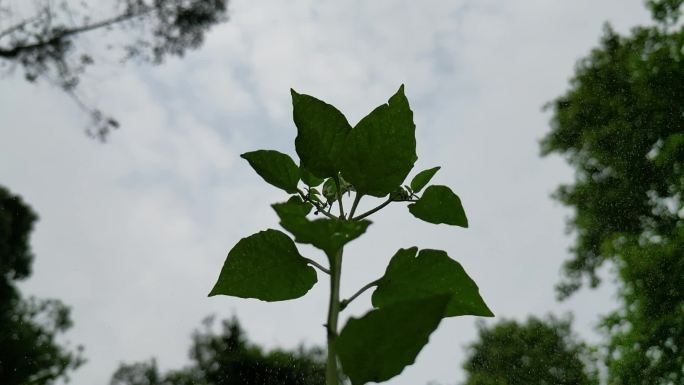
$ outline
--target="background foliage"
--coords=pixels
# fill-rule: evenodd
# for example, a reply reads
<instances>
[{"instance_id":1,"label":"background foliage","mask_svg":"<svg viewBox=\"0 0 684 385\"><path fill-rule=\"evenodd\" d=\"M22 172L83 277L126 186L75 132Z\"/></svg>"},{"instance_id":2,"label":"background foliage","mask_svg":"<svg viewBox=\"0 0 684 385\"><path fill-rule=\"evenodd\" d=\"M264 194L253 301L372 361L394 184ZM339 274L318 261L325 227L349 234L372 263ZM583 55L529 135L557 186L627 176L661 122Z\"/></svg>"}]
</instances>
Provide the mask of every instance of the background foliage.
<instances>
[{"instance_id":1,"label":"background foliage","mask_svg":"<svg viewBox=\"0 0 684 385\"><path fill-rule=\"evenodd\" d=\"M599 46L579 62L569 90L550 105L553 112L552 130L542 142L543 154L562 153L576 171L575 182L559 187L556 198L575 210L569 225L575 236L572 257L564 266L566 280L557 288L561 298L569 296L581 286L584 276L593 288L600 282L596 270L607 261L613 262L621 307L603 319L602 327L609 339L606 359L610 384L663 384L684 383L684 354L681 343L684 339L684 106L684 50L684 28L675 24L680 14L682 1L648 1L656 22L653 26L635 27L629 35L621 36L607 26Z\"/></svg>"},{"instance_id":2,"label":"background foliage","mask_svg":"<svg viewBox=\"0 0 684 385\"><path fill-rule=\"evenodd\" d=\"M212 316L205 320L202 329L195 331L189 353L191 364L181 369L160 372L154 359L144 362L129 364L121 364L113 376L110 385L252 385L272 384L293 385L319 385L325 382L325 355L321 349L306 349L302 347L292 352L278 350L266 351L248 341L244 332L236 318L222 321L218 334L213 326L214 320Z\"/></svg>"},{"instance_id":3,"label":"background foliage","mask_svg":"<svg viewBox=\"0 0 684 385\"><path fill-rule=\"evenodd\" d=\"M478 340L469 346L467 357L463 365L467 378L463 385L586 385L599 383L594 368L586 364L591 361L590 350L571 333L571 321L551 317L544 319L529 317L524 323L511 320L502 320L488 327L483 323L478 324Z\"/></svg>"},{"instance_id":4,"label":"background foliage","mask_svg":"<svg viewBox=\"0 0 684 385\"><path fill-rule=\"evenodd\" d=\"M58 341L58 337L72 326L68 307L57 300L44 300L33 298L24 298L16 286L17 281L30 277L33 258L29 242L30 234L37 217L33 210L19 197L0 185L0 383L4 385L51 384L56 380L68 378L68 374L83 363L80 347L73 348Z\"/></svg>"}]
</instances>

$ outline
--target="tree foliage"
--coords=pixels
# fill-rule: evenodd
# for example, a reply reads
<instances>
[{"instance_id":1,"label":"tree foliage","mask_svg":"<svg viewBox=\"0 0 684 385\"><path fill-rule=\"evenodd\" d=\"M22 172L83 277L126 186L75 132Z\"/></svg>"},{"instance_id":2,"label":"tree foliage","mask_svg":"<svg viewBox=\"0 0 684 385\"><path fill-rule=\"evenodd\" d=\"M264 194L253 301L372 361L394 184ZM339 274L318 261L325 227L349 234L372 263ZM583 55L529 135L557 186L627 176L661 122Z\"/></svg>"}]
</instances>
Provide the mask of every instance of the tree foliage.
<instances>
[{"instance_id":1,"label":"tree foliage","mask_svg":"<svg viewBox=\"0 0 684 385\"><path fill-rule=\"evenodd\" d=\"M465 385L586 385L598 383L594 368L588 365L590 357L587 348L572 334L570 321L550 317L545 320L530 316L524 324L511 320L503 320L489 327L482 323L478 323L478 340L469 346L466 360L463 365L466 375Z\"/></svg>"},{"instance_id":2,"label":"tree foliage","mask_svg":"<svg viewBox=\"0 0 684 385\"><path fill-rule=\"evenodd\" d=\"M291 385L321 385L325 380L324 352L320 349L305 349L301 347L293 352L280 350L266 351L248 341L244 332L236 318L222 321L220 333L215 333L213 326L213 317L205 320L203 329L196 331L193 335L189 355L191 359L191 364L181 369L160 372L154 359L134 364L121 364L112 377L109 385L259 385L268 384Z\"/></svg>"},{"instance_id":3,"label":"tree foliage","mask_svg":"<svg viewBox=\"0 0 684 385\"><path fill-rule=\"evenodd\" d=\"M21 198L12 194L5 188L0 185L0 299L3 304L11 302L11 298L17 295L14 285L14 281L24 279L30 276L33 257L30 246L29 239L34 223L38 217L29 206L25 204Z\"/></svg>"},{"instance_id":4,"label":"tree foliage","mask_svg":"<svg viewBox=\"0 0 684 385\"><path fill-rule=\"evenodd\" d=\"M16 286L16 281L24 279L30 276L33 257L29 242L29 235L38 216L18 197L0 185L0 383L4 385L53 384L58 380L68 378L68 374L83 363L80 347L75 348L59 343L56 339L71 327L69 308L57 300L41 300L34 298L23 298Z\"/></svg>"},{"instance_id":5,"label":"tree foliage","mask_svg":"<svg viewBox=\"0 0 684 385\"><path fill-rule=\"evenodd\" d=\"M623 306L604 320L604 328L610 336L610 354L606 357L611 384L668 384L684 382L684 353L681 348L684 337L684 269L682 265L684 254L684 122L684 28L674 25L681 11L682 0L648 1L656 21L655 25L635 28L625 37L607 27L598 47L578 63L569 91L549 105L553 111L552 130L542 142L543 154L562 154L575 169L576 177L572 184L561 186L555 197L575 211L568 225L576 236L571 259L566 262L564 269L566 279L558 288L561 297L566 297L581 287L586 276L592 287L600 283L596 271L605 261L612 261L618 274L619 297Z\"/></svg>"},{"instance_id":6,"label":"tree foliage","mask_svg":"<svg viewBox=\"0 0 684 385\"><path fill-rule=\"evenodd\" d=\"M95 63L104 51L114 51L120 60L135 59L160 65L167 56L183 56L187 51L201 47L206 32L215 25L227 19L227 0L128 0L109 2L86 2L37 0L32 8L22 1L0 3L0 69L10 72L18 68L29 82L47 81L61 88L87 110L92 118L93 128L90 133L103 140L112 129L118 128L119 122L96 108L87 106L78 96L77 87L86 68ZM85 35L98 37L97 44L88 44L84 39Z\"/></svg>"}]
</instances>

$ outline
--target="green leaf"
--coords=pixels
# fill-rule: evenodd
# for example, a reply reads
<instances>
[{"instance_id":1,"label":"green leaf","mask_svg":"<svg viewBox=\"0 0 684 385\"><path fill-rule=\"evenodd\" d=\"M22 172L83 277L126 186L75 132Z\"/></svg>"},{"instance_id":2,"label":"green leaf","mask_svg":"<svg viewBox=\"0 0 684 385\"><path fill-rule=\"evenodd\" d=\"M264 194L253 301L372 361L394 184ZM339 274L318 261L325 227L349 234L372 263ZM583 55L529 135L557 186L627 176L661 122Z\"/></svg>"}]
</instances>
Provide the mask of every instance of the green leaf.
<instances>
[{"instance_id":1,"label":"green leaf","mask_svg":"<svg viewBox=\"0 0 684 385\"><path fill-rule=\"evenodd\" d=\"M306 215L310 213L313 207L310 203L305 202L298 196L293 196L288 199L288 201L283 203L278 203L272 204L272 206L281 220L286 219L305 219Z\"/></svg>"},{"instance_id":2,"label":"green leaf","mask_svg":"<svg viewBox=\"0 0 684 385\"><path fill-rule=\"evenodd\" d=\"M394 96L390 98L388 103L378 107L360 121L351 131L347 137L341 159L341 170L344 178L354 186L357 192L378 197L383 197L392 192L403 182L417 160L416 151L415 128L413 121L413 114L411 110L402 85Z\"/></svg>"},{"instance_id":3,"label":"green leaf","mask_svg":"<svg viewBox=\"0 0 684 385\"><path fill-rule=\"evenodd\" d=\"M323 185L322 193L328 203L329 204L337 200L337 187L333 178L329 178L327 179L326 179Z\"/></svg>"},{"instance_id":4,"label":"green leaf","mask_svg":"<svg viewBox=\"0 0 684 385\"><path fill-rule=\"evenodd\" d=\"M323 179L315 176L309 171L306 169L300 166L300 171L301 179L306 185L310 187L314 187L319 186L322 182L323 184Z\"/></svg>"},{"instance_id":5,"label":"green leaf","mask_svg":"<svg viewBox=\"0 0 684 385\"><path fill-rule=\"evenodd\" d=\"M433 168L422 171L415 176L411 181L410 186L414 193L417 193L425 187L436 173L442 168L438 166Z\"/></svg>"},{"instance_id":6,"label":"green leaf","mask_svg":"<svg viewBox=\"0 0 684 385\"><path fill-rule=\"evenodd\" d=\"M279 216L281 226L295 236L295 241L301 243L310 244L322 250L330 257L332 256L347 243L355 239L364 233L371 222L366 220L358 221L352 221L324 218L316 219L311 221L305 216L310 212L312 207L309 203L303 202L297 197L293 197L288 202L282 203L278 203L271 205Z\"/></svg>"},{"instance_id":7,"label":"green leaf","mask_svg":"<svg viewBox=\"0 0 684 385\"><path fill-rule=\"evenodd\" d=\"M431 223L453 225L468 228L468 221L463 208L459 197L451 191L448 187L439 185L432 185L427 188L417 202L408 205L408 209L415 217Z\"/></svg>"},{"instance_id":8,"label":"green leaf","mask_svg":"<svg viewBox=\"0 0 684 385\"><path fill-rule=\"evenodd\" d=\"M490 317L494 315L480 296L478 287L458 262L450 258L446 252L439 250L423 249L416 255L419 248L414 247L407 249L400 249L393 257L378 285L372 296L372 302L374 307L384 307L402 301L433 296L437 294L450 294L451 298L445 314L446 317L465 315L473 315Z\"/></svg>"},{"instance_id":9,"label":"green leaf","mask_svg":"<svg viewBox=\"0 0 684 385\"><path fill-rule=\"evenodd\" d=\"M220 295L227 295L244 298L254 298L266 301L279 301L297 298L306 294L317 281L315 269L308 265L306 260L298 251L293 241L284 233L277 230L269 229L242 239L230 250L217 281L209 296Z\"/></svg>"},{"instance_id":10,"label":"green leaf","mask_svg":"<svg viewBox=\"0 0 684 385\"><path fill-rule=\"evenodd\" d=\"M308 95L300 94L291 89L293 108L293 116L298 132L295 142L296 150L301 162L302 167L308 170L316 177L323 178L336 176L339 170L339 155L344 145L345 138L352 128L342 113L333 106Z\"/></svg>"},{"instance_id":11,"label":"green leaf","mask_svg":"<svg viewBox=\"0 0 684 385\"><path fill-rule=\"evenodd\" d=\"M351 317L341 332L337 341L337 352L345 374L348 375L353 385L362 385L369 382L380 382L385 381L401 373L405 367L412 364L423 347L428 341L430 334L438 327L450 298L447 294L432 297L400 302L378 309L372 310L359 319Z\"/></svg>"},{"instance_id":12,"label":"green leaf","mask_svg":"<svg viewBox=\"0 0 684 385\"><path fill-rule=\"evenodd\" d=\"M247 160L255 171L267 182L292 194L297 194L297 186L300 176L299 169L293 160L287 155L274 150L259 150L248 152L241 155L241 157Z\"/></svg>"}]
</instances>

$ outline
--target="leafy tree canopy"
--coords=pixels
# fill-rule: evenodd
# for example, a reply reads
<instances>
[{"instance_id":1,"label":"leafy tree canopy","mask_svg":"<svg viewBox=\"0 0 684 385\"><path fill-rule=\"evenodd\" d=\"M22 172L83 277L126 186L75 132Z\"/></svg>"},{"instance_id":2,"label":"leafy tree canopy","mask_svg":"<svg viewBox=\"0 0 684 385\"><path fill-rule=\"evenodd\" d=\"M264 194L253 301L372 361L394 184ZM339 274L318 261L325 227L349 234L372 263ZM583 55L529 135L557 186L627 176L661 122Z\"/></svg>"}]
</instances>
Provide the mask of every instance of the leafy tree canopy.
<instances>
[{"instance_id":1,"label":"leafy tree canopy","mask_svg":"<svg viewBox=\"0 0 684 385\"><path fill-rule=\"evenodd\" d=\"M4 304L15 294L13 281L27 278L31 273L31 267L33 256L30 249L29 236L37 217L33 210L23 202L21 198L12 194L5 188L0 185L0 299Z\"/></svg>"},{"instance_id":2,"label":"leafy tree canopy","mask_svg":"<svg viewBox=\"0 0 684 385\"><path fill-rule=\"evenodd\" d=\"M215 25L227 20L227 0L130 0L101 2L37 0L32 8L26 1L0 2L0 70L9 73L18 68L29 82L47 81L61 88L89 113L92 119L93 127L89 133L103 140L111 130L118 128L119 124L115 119L106 115L99 109L88 106L78 95L77 87L86 68L97 61L97 57L105 51L112 51L123 60L135 59L160 65L167 56L183 56L187 51L201 47L206 32ZM85 35L98 37L98 44L88 44L82 39Z\"/></svg>"},{"instance_id":3,"label":"leafy tree canopy","mask_svg":"<svg viewBox=\"0 0 684 385\"><path fill-rule=\"evenodd\" d=\"M682 0L647 1L656 21L656 25L635 28L625 37L607 27L598 47L579 63L569 91L549 105L553 112L552 130L542 142L543 154L562 154L576 170L574 183L559 187L556 197L575 211L568 225L576 236L571 259L565 263L565 280L557 288L562 299L579 289L587 276L592 287L598 285L597 269L606 261L613 262L617 272L621 309L604 319L603 326L610 338L609 353L606 357L611 384L671 384L684 382L684 360L680 341L684 340L684 168L684 41L684 28L675 24L681 12Z\"/></svg>"},{"instance_id":4,"label":"leafy tree canopy","mask_svg":"<svg viewBox=\"0 0 684 385\"><path fill-rule=\"evenodd\" d=\"M618 244L630 237L640 237L645 242L657 242L682 224L682 193L684 189L684 103L684 72L683 59L684 29L670 33L655 27L634 28L631 36L622 37L608 27L597 49L579 63L569 91L549 105L553 109L552 130L542 141L543 154L557 153L564 155L577 172L573 184L561 186L555 197L576 211L569 224L576 236L572 259L564 266L568 280L559 288L562 295L568 295L581 286L581 276L590 276L592 286L598 284L597 269L604 261L613 259L620 251Z\"/></svg>"},{"instance_id":5,"label":"leafy tree canopy","mask_svg":"<svg viewBox=\"0 0 684 385\"><path fill-rule=\"evenodd\" d=\"M530 317L525 323L509 320L504 320L488 327L483 323L478 323L479 334L478 340L469 346L467 358L462 366L468 375L464 385L574 385L597 384L596 372L585 364L589 358L587 348L577 340L571 332L570 321L550 317L546 320Z\"/></svg>"},{"instance_id":6,"label":"leafy tree canopy","mask_svg":"<svg viewBox=\"0 0 684 385\"><path fill-rule=\"evenodd\" d=\"M130 364L122 364L113 375L110 385L257 385L269 384L290 385L319 385L325 383L325 356L323 350L298 348L294 353L281 350L266 351L248 341L243 330L236 318L223 321L221 331L216 333L213 327L213 317L205 320L203 329L197 331L193 334L190 352L191 364L181 369L161 373L154 359L145 362Z\"/></svg>"},{"instance_id":7,"label":"leafy tree canopy","mask_svg":"<svg viewBox=\"0 0 684 385\"><path fill-rule=\"evenodd\" d=\"M33 298L24 299L16 287L16 281L30 276L33 256L29 244L29 236L37 217L31 209L17 196L0 185L0 384L7 385L33 384L37 385L52 384L58 380L68 378L68 374L83 363L80 347L74 348L57 342L58 336L66 331L72 326L68 307L56 300L41 300Z\"/></svg>"}]
</instances>

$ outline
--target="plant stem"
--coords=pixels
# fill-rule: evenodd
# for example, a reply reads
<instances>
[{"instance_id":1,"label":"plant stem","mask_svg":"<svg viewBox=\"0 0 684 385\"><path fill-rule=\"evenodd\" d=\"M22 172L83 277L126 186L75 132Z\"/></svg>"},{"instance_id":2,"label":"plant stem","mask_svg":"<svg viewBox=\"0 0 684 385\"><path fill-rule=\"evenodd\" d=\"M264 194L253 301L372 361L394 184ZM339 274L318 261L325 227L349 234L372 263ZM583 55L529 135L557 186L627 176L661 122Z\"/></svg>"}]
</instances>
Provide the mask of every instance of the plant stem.
<instances>
[{"instance_id":1,"label":"plant stem","mask_svg":"<svg viewBox=\"0 0 684 385\"><path fill-rule=\"evenodd\" d=\"M340 311L344 310L349 303L351 302L360 295L367 290L373 287L378 285L380 281L380 279L371 282L364 286L360 289L353 295L349 298L342 301L341 300L340 307Z\"/></svg>"},{"instance_id":2,"label":"plant stem","mask_svg":"<svg viewBox=\"0 0 684 385\"><path fill-rule=\"evenodd\" d=\"M326 385L338 385L338 375L336 346L337 332L337 325L340 308L339 295L342 261L343 249L342 247L336 254L332 256L330 263L330 277L331 286L327 325L327 343L328 347L327 356L326 379Z\"/></svg>"},{"instance_id":3,"label":"plant stem","mask_svg":"<svg viewBox=\"0 0 684 385\"><path fill-rule=\"evenodd\" d=\"M349 214L349 218L350 220L352 219L354 214L356 211L358 205L363 195L362 193L357 192Z\"/></svg>"},{"instance_id":4,"label":"plant stem","mask_svg":"<svg viewBox=\"0 0 684 385\"><path fill-rule=\"evenodd\" d=\"M323 272L327 274L330 274L330 270L326 268L317 262L311 259L307 258L304 259L308 262L307 263L317 268Z\"/></svg>"},{"instance_id":5,"label":"plant stem","mask_svg":"<svg viewBox=\"0 0 684 385\"><path fill-rule=\"evenodd\" d=\"M312 200L307 196L305 192L300 189L298 189L298 191L302 199L310 203L316 208L317 212L319 212L324 215L332 219L336 219L336 217L332 215L328 212L316 202Z\"/></svg>"},{"instance_id":6,"label":"plant stem","mask_svg":"<svg viewBox=\"0 0 684 385\"><path fill-rule=\"evenodd\" d=\"M336 176L334 179L336 185L337 195L339 206L339 213L340 211L339 219L340 219L344 220L345 218L344 209L343 208L342 193L340 189L340 183L339 176Z\"/></svg>"},{"instance_id":7,"label":"plant stem","mask_svg":"<svg viewBox=\"0 0 684 385\"><path fill-rule=\"evenodd\" d=\"M343 253L344 248L342 247L333 255L329 255L330 263L330 279L331 285L328 314L327 327L327 342L328 348L327 355L326 378L326 385L339 385L339 373L337 363L336 343L337 335L337 326L340 307L339 293ZM339 176L338 174L335 178L340 215L339 217L342 221L346 219L343 207Z\"/></svg>"},{"instance_id":8,"label":"plant stem","mask_svg":"<svg viewBox=\"0 0 684 385\"><path fill-rule=\"evenodd\" d=\"M392 198L388 198L385 202L378 206L354 218L351 219L354 220L358 220L363 219L378 211L386 206L392 202L393 200Z\"/></svg>"}]
</instances>

